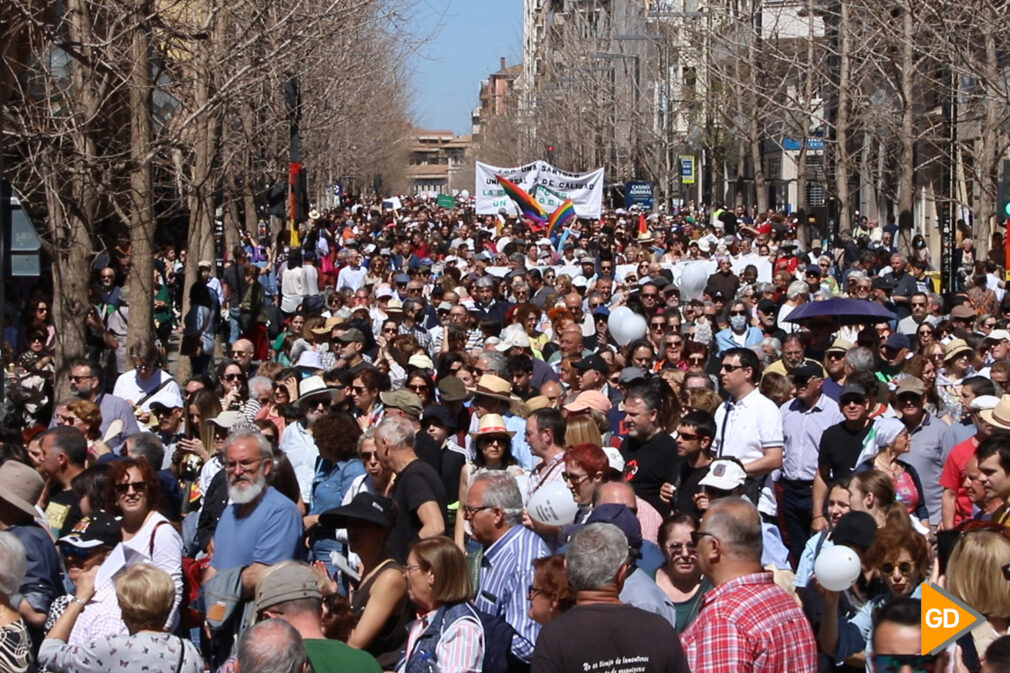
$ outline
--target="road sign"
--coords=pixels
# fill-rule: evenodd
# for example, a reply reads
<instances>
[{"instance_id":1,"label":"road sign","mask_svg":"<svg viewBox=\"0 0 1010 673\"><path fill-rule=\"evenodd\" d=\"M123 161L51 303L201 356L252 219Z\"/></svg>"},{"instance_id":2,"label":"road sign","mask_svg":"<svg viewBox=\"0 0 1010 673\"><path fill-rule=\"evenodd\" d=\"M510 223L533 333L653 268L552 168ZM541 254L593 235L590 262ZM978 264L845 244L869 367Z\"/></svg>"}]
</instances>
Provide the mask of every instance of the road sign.
<instances>
[{"instance_id":1,"label":"road sign","mask_svg":"<svg viewBox=\"0 0 1010 673\"><path fill-rule=\"evenodd\" d=\"M935 655L976 626L986 621L983 616L949 593L930 583L922 583L921 588L922 609L921 614L921 652Z\"/></svg>"}]
</instances>

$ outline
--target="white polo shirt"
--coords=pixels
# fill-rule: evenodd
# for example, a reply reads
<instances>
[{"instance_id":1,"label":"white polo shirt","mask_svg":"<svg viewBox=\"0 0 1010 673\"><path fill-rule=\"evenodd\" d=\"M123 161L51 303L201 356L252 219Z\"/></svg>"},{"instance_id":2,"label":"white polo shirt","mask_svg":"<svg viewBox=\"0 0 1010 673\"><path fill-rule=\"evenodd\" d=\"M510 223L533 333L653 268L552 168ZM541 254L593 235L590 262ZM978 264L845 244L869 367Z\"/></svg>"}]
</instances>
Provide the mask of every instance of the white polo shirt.
<instances>
[{"instance_id":1,"label":"white polo shirt","mask_svg":"<svg viewBox=\"0 0 1010 673\"><path fill-rule=\"evenodd\" d=\"M718 457L735 457L745 465L762 458L768 448L784 448L784 437L782 419L778 406L756 388L738 402L725 402L718 407L715 413L716 436L713 442L713 452ZM778 477L778 469L769 474L762 489L758 504L759 511L774 517L777 511L772 484Z\"/></svg>"}]
</instances>

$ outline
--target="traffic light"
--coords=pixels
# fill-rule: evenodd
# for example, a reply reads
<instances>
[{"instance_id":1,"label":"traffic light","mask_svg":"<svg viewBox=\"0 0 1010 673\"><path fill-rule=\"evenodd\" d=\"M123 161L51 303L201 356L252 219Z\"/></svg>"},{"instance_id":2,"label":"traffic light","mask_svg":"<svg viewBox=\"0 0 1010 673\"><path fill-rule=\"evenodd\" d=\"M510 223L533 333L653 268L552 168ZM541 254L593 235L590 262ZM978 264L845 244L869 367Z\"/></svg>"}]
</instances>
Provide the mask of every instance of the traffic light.
<instances>
[{"instance_id":1,"label":"traffic light","mask_svg":"<svg viewBox=\"0 0 1010 673\"><path fill-rule=\"evenodd\" d=\"M546 145L546 151L548 162L554 164L554 157L555 149L553 145Z\"/></svg>"},{"instance_id":2,"label":"traffic light","mask_svg":"<svg viewBox=\"0 0 1010 673\"><path fill-rule=\"evenodd\" d=\"M1003 167L1002 176L998 184L997 213L997 222L1001 224L1010 222L1010 160L1003 160Z\"/></svg>"}]
</instances>

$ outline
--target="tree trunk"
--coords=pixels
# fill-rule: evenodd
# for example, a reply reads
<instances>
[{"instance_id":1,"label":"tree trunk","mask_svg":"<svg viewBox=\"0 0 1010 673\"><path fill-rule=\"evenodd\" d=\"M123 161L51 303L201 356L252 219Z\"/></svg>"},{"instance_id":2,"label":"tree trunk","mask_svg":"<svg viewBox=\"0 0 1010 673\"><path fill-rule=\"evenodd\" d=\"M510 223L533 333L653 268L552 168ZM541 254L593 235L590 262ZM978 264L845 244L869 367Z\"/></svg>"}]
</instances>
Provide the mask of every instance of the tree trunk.
<instances>
[{"instance_id":1,"label":"tree trunk","mask_svg":"<svg viewBox=\"0 0 1010 673\"><path fill-rule=\"evenodd\" d=\"M901 246L906 252L910 246L907 233L911 230L915 189L914 185L915 159L915 117L914 102L916 83L916 72L914 56L915 42L915 26L911 2L904 0L902 4L902 37L900 49L899 90L901 110L899 141L900 149L897 191L897 203L900 239L905 243Z\"/></svg>"},{"instance_id":2,"label":"tree trunk","mask_svg":"<svg viewBox=\"0 0 1010 673\"><path fill-rule=\"evenodd\" d=\"M850 49L849 0L841 0L839 19L839 65L837 89L837 107L834 132L835 150L834 185L838 208L838 230L850 229L852 222L849 186L848 181L851 168L851 161L848 148L849 132L849 101Z\"/></svg>"},{"instance_id":3,"label":"tree trunk","mask_svg":"<svg viewBox=\"0 0 1010 673\"><path fill-rule=\"evenodd\" d=\"M132 269L129 277L130 295L127 344L152 338L153 316L153 246L154 230L153 189L151 163L151 93L148 26L146 20L148 13L148 0L135 0L134 27L131 42L131 63L129 94L131 143L130 198L130 224ZM162 344L167 350L168 344Z\"/></svg>"}]
</instances>

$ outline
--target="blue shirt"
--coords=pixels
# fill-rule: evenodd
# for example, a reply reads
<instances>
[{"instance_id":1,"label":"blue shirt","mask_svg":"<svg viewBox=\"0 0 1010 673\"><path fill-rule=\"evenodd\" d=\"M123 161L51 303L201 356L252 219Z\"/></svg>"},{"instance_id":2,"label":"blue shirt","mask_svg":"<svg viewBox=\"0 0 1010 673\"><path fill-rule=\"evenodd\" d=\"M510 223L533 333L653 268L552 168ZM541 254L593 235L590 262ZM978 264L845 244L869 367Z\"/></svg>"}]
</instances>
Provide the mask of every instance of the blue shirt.
<instances>
[{"instance_id":1,"label":"blue shirt","mask_svg":"<svg viewBox=\"0 0 1010 673\"><path fill-rule=\"evenodd\" d=\"M531 662L535 644L541 627L528 616L527 588L532 584L534 572L532 560L551 555L550 550L538 535L521 525L513 525L504 535L484 550L479 573L479 582L474 601L475 608L487 614L500 617L514 629L511 652L523 662Z\"/></svg>"},{"instance_id":2,"label":"blue shirt","mask_svg":"<svg viewBox=\"0 0 1010 673\"><path fill-rule=\"evenodd\" d=\"M628 573L619 596L621 602L658 615L666 620L675 630L677 622L676 609L652 578L641 569L636 567Z\"/></svg>"},{"instance_id":3,"label":"blue shirt","mask_svg":"<svg viewBox=\"0 0 1010 673\"><path fill-rule=\"evenodd\" d=\"M312 503L309 511L310 515L320 514L334 508L341 506L343 498L354 479L366 473L365 469L361 460L356 458L334 462L319 457L312 485Z\"/></svg>"},{"instance_id":4,"label":"blue shirt","mask_svg":"<svg viewBox=\"0 0 1010 673\"><path fill-rule=\"evenodd\" d=\"M827 428L845 420L836 402L822 393L812 407L807 408L800 399L794 399L784 403L780 408L783 428L783 476L788 479L809 481L813 480L818 468L819 447L822 435Z\"/></svg>"},{"instance_id":5,"label":"blue shirt","mask_svg":"<svg viewBox=\"0 0 1010 673\"><path fill-rule=\"evenodd\" d=\"M941 519L941 506L942 488L940 484L940 477L944 461L955 443L955 433L950 426L926 412L919 426L909 431L910 443L909 452L902 457L903 461L915 468L923 487L924 502L929 513L930 524L939 524Z\"/></svg>"},{"instance_id":6,"label":"blue shirt","mask_svg":"<svg viewBox=\"0 0 1010 673\"><path fill-rule=\"evenodd\" d=\"M302 534L302 519L294 503L272 487L267 487L266 492L251 513L244 517L237 517L238 504L229 504L219 520L214 536L214 553L210 566L216 569L228 569L247 566L253 563L271 565L286 560L297 558Z\"/></svg>"},{"instance_id":7,"label":"blue shirt","mask_svg":"<svg viewBox=\"0 0 1010 673\"><path fill-rule=\"evenodd\" d=\"M36 524L10 526L7 530L15 536L24 546L27 563L27 571L19 589L21 595L38 612L47 613L53 600L64 593L61 577L61 562L54 543L46 531Z\"/></svg>"}]
</instances>

